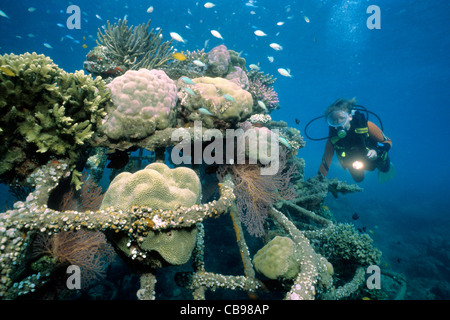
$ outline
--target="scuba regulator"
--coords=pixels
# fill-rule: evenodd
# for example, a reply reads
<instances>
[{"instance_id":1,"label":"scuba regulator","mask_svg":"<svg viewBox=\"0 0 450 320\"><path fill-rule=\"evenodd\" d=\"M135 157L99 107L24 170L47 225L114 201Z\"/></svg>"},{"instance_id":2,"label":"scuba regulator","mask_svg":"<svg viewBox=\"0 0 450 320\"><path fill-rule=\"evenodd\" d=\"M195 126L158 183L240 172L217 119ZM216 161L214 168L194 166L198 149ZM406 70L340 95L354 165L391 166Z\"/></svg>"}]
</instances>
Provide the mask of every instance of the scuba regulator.
<instances>
[{"instance_id":1,"label":"scuba regulator","mask_svg":"<svg viewBox=\"0 0 450 320\"><path fill-rule=\"evenodd\" d=\"M328 139L332 137L331 132L335 131L337 136L341 139L345 138L347 135L347 131L350 126L350 115L355 118L355 116L360 117L365 115L365 121L368 121L370 114L374 115L379 121L381 130L384 131L382 122L379 116L373 112L370 111L366 108L360 105L355 105L349 114L341 110L334 111L327 115L323 115L315 118L308 122L304 129L304 133L307 138L314 141L318 141ZM330 132L328 136L321 138L313 138L308 135L307 130L310 124L321 118L325 118L330 128Z\"/></svg>"}]
</instances>

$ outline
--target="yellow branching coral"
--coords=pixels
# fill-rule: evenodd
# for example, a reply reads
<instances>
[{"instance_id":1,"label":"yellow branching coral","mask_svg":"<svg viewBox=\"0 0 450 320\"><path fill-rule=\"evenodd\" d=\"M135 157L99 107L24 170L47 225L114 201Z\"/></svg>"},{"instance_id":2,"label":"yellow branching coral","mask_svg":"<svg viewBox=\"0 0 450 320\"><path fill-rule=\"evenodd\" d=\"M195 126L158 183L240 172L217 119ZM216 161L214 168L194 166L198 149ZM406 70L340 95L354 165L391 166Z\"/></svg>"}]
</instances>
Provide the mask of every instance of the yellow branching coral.
<instances>
[{"instance_id":1,"label":"yellow branching coral","mask_svg":"<svg viewBox=\"0 0 450 320\"><path fill-rule=\"evenodd\" d=\"M20 55L13 54L0 56L0 65L14 72L14 77L0 72L0 138L3 142L0 148L0 179L10 183L22 183L27 176L35 169L45 164L50 158L69 159L71 168L74 169L75 164L79 157L80 150L86 146L99 126L105 114L104 108L110 99L110 93L102 79L98 78L94 79L80 71L73 73L68 73L61 69L48 57L34 53L27 53ZM78 186L79 182L78 177L74 176L74 183Z\"/></svg>"}]
</instances>

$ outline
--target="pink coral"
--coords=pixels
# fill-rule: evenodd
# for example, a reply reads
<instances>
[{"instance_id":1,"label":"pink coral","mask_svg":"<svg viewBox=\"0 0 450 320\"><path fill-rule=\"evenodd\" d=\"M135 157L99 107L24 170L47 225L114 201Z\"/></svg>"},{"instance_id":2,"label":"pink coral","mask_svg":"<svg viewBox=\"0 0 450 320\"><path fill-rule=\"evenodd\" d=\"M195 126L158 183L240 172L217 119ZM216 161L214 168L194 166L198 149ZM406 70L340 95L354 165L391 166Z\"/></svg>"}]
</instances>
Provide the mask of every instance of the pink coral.
<instances>
[{"instance_id":1,"label":"pink coral","mask_svg":"<svg viewBox=\"0 0 450 320\"><path fill-rule=\"evenodd\" d=\"M215 76L220 77L228 73L229 64L231 60L229 51L225 45L220 45L215 47L207 54L207 58L208 72Z\"/></svg>"},{"instance_id":2,"label":"pink coral","mask_svg":"<svg viewBox=\"0 0 450 320\"><path fill-rule=\"evenodd\" d=\"M123 75L114 79L108 86L111 90L113 104L109 105L106 110L108 114L103 125L106 134L113 139L142 139L148 137L157 130L162 130L170 126L174 119L174 109L178 100L176 84L161 70L153 70L141 69L137 71L131 69Z\"/></svg>"},{"instance_id":3,"label":"pink coral","mask_svg":"<svg viewBox=\"0 0 450 320\"><path fill-rule=\"evenodd\" d=\"M262 83L259 79L249 81L249 87L248 91L252 94L254 101L262 101L266 106L268 113L279 108L279 102L278 95L273 88Z\"/></svg>"},{"instance_id":4,"label":"pink coral","mask_svg":"<svg viewBox=\"0 0 450 320\"><path fill-rule=\"evenodd\" d=\"M241 67L234 66L234 71L230 72L225 78L235 83L245 90L248 90L249 86L249 80L247 75L244 70L243 71Z\"/></svg>"}]
</instances>

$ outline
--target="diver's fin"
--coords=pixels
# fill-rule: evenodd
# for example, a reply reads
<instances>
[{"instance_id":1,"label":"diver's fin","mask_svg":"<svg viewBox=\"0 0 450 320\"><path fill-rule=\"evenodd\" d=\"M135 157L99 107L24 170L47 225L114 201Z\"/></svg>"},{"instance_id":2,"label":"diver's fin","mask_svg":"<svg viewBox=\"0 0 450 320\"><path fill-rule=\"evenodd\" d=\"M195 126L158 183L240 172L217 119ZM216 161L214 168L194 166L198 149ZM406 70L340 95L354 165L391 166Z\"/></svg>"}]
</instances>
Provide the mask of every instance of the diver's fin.
<instances>
[{"instance_id":1,"label":"diver's fin","mask_svg":"<svg viewBox=\"0 0 450 320\"><path fill-rule=\"evenodd\" d=\"M379 183L384 183L389 181L395 177L396 173L395 168L392 162L391 161L389 170L386 172L384 172L378 171L378 179Z\"/></svg>"}]
</instances>

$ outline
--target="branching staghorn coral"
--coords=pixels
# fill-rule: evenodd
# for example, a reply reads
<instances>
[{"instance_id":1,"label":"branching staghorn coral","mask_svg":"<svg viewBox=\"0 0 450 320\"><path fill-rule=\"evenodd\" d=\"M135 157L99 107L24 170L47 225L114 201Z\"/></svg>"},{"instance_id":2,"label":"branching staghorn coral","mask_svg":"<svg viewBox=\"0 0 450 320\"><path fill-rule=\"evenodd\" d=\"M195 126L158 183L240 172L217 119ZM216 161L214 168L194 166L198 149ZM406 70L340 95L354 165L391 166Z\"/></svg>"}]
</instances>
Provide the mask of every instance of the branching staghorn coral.
<instances>
[{"instance_id":1,"label":"branching staghorn coral","mask_svg":"<svg viewBox=\"0 0 450 320\"><path fill-rule=\"evenodd\" d=\"M119 59L128 59L132 60L145 54L150 49L151 43L150 41L151 35L148 31L151 20L149 20L146 25L142 25L130 28L127 24L128 21L119 19L118 24L111 25L109 21L107 21L107 27L103 33L99 28L97 35L98 37L97 44L106 46L112 55Z\"/></svg>"},{"instance_id":2,"label":"branching staghorn coral","mask_svg":"<svg viewBox=\"0 0 450 320\"><path fill-rule=\"evenodd\" d=\"M160 68L166 64L169 60L173 59L171 55L172 49L172 40L163 42L161 37L162 29L155 33L153 28L149 32L150 20L145 24L133 27L129 27L126 20L120 20L112 26L108 20L104 34L99 28L97 44L100 46L104 46L109 50L107 55L111 55L112 59L119 62L127 69L131 69L136 70L140 68L155 69Z\"/></svg>"},{"instance_id":3,"label":"branching staghorn coral","mask_svg":"<svg viewBox=\"0 0 450 320\"><path fill-rule=\"evenodd\" d=\"M269 87L270 86L274 84L277 79L272 76L274 75L266 74L262 71L257 70L255 69L251 69L247 74L249 81L256 81L258 80L261 84Z\"/></svg>"},{"instance_id":4,"label":"branching staghorn coral","mask_svg":"<svg viewBox=\"0 0 450 320\"><path fill-rule=\"evenodd\" d=\"M330 257L337 263L347 265L349 264L366 266L379 264L381 255L381 252L372 246L373 240L366 234L359 234L352 224L336 223L338 224L328 224L325 228L306 232L309 238L321 244L317 249L318 250L328 257Z\"/></svg>"},{"instance_id":5,"label":"branching staghorn coral","mask_svg":"<svg viewBox=\"0 0 450 320\"><path fill-rule=\"evenodd\" d=\"M249 87L248 91L251 93L253 98L255 102L255 109L258 110L269 113L275 110L280 108L279 102L278 95L272 87L266 84L263 84L259 78L257 78L249 81Z\"/></svg>"}]
</instances>

